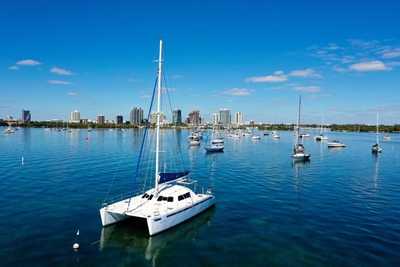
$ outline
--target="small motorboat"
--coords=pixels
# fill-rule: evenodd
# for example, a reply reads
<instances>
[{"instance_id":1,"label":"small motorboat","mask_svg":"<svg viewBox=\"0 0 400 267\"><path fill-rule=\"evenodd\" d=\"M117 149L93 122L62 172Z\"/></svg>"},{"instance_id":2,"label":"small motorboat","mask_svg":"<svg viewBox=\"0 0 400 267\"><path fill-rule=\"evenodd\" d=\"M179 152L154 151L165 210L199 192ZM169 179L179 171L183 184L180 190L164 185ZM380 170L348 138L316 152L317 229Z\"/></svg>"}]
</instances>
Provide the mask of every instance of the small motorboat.
<instances>
[{"instance_id":1,"label":"small motorboat","mask_svg":"<svg viewBox=\"0 0 400 267\"><path fill-rule=\"evenodd\" d=\"M324 134L321 134L314 137L315 142L316 141L321 141L328 140L328 137L323 135Z\"/></svg>"},{"instance_id":2,"label":"small motorboat","mask_svg":"<svg viewBox=\"0 0 400 267\"><path fill-rule=\"evenodd\" d=\"M192 146L199 146L200 144L200 140L198 139L193 139L189 141L189 145Z\"/></svg>"},{"instance_id":3,"label":"small motorboat","mask_svg":"<svg viewBox=\"0 0 400 267\"><path fill-rule=\"evenodd\" d=\"M389 135L384 135L383 140L386 141L390 141L391 140L391 136Z\"/></svg>"},{"instance_id":4,"label":"small motorboat","mask_svg":"<svg viewBox=\"0 0 400 267\"><path fill-rule=\"evenodd\" d=\"M269 133L268 132L264 132L263 135L265 136L269 136Z\"/></svg>"},{"instance_id":5,"label":"small motorboat","mask_svg":"<svg viewBox=\"0 0 400 267\"><path fill-rule=\"evenodd\" d=\"M224 145L220 143L218 144L210 144L210 145L205 147L205 149L207 153L219 152L223 152L224 149Z\"/></svg>"},{"instance_id":6,"label":"small motorboat","mask_svg":"<svg viewBox=\"0 0 400 267\"><path fill-rule=\"evenodd\" d=\"M327 143L328 148L342 148L346 147L346 145L337 140L333 140L333 141Z\"/></svg>"},{"instance_id":7,"label":"small motorboat","mask_svg":"<svg viewBox=\"0 0 400 267\"><path fill-rule=\"evenodd\" d=\"M253 141L258 141L262 138L261 137L257 135L253 135L252 138Z\"/></svg>"},{"instance_id":8,"label":"small motorboat","mask_svg":"<svg viewBox=\"0 0 400 267\"><path fill-rule=\"evenodd\" d=\"M4 130L5 135L6 134L10 134L15 133L15 130L10 126L8 127Z\"/></svg>"},{"instance_id":9,"label":"small motorboat","mask_svg":"<svg viewBox=\"0 0 400 267\"><path fill-rule=\"evenodd\" d=\"M274 131L272 134L272 138L275 139L280 139L280 137L278 133Z\"/></svg>"}]
</instances>

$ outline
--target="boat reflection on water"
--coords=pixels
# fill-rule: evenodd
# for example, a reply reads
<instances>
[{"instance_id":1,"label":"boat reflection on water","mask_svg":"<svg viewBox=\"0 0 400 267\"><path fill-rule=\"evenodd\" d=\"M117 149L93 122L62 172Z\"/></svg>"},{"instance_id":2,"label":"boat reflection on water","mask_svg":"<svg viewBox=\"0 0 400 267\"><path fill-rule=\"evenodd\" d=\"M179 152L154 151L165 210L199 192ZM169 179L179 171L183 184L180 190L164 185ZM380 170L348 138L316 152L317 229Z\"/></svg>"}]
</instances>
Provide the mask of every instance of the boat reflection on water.
<instances>
[{"instance_id":1,"label":"boat reflection on water","mask_svg":"<svg viewBox=\"0 0 400 267\"><path fill-rule=\"evenodd\" d=\"M212 217L215 211L215 206L198 215L176 227L172 228L164 232L154 236L149 236L145 225L142 227L132 227L133 220L128 219L128 220L102 228L99 245L100 251L110 248L114 248L118 247L126 249L131 249L140 254L144 255L145 259L152 262L152 266L156 266L156 262L157 258L162 252L166 248L172 243L184 240L193 240L210 225Z\"/></svg>"}]
</instances>

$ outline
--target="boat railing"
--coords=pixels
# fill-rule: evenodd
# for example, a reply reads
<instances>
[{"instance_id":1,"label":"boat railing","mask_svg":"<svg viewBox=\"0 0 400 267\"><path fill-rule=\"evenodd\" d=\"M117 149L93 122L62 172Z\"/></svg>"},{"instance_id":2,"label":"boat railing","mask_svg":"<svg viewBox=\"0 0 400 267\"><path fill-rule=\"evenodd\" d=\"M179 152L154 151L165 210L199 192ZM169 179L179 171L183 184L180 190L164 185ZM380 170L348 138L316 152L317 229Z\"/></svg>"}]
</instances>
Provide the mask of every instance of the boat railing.
<instances>
[{"instance_id":1,"label":"boat railing","mask_svg":"<svg viewBox=\"0 0 400 267\"><path fill-rule=\"evenodd\" d=\"M112 203L113 203L126 199L131 198L138 195L142 194L144 192L141 190L135 190L137 191L121 193L114 196L110 198L105 199L102 204L103 207L108 205Z\"/></svg>"}]
</instances>

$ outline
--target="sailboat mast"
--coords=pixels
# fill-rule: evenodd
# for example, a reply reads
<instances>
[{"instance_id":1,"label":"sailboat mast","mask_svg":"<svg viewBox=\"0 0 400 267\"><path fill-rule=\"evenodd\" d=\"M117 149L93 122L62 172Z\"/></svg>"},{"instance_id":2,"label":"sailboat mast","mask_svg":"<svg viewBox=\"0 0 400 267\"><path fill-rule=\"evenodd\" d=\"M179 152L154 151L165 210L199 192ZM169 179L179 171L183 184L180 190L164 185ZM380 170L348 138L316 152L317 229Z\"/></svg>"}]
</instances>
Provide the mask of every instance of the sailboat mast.
<instances>
[{"instance_id":1,"label":"sailboat mast","mask_svg":"<svg viewBox=\"0 0 400 267\"><path fill-rule=\"evenodd\" d=\"M160 131L160 114L161 92L162 70L162 44L163 46L162 40L160 40L159 49L158 69L157 86L157 114L156 135L156 152L155 173L155 193L157 196L158 192L159 172L159 161Z\"/></svg>"},{"instance_id":2,"label":"sailboat mast","mask_svg":"<svg viewBox=\"0 0 400 267\"><path fill-rule=\"evenodd\" d=\"M376 142L379 146L379 113L377 113L376 122Z\"/></svg>"},{"instance_id":3,"label":"sailboat mast","mask_svg":"<svg viewBox=\"0 0 400 267\"><path fill-rule=\"evenodd\" d=\"M297 126L297 130L296 128L297 133L296 134L297 136L296 141L296 145L300 144L299 143L300 133L300 118L301 114L300 116L301 108L301 97L299 94L299 100L298 111Z\"/></svg>"}]
</instances>

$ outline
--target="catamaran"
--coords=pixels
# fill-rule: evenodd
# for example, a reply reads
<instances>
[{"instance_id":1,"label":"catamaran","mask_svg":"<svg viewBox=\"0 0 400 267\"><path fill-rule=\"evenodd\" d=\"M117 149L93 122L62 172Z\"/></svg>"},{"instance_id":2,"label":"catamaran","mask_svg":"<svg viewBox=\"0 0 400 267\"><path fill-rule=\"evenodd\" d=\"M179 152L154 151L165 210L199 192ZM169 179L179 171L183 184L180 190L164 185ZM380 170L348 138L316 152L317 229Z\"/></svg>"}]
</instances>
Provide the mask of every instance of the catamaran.
<instances>
[{"instance_id":1,"label":"catamaran","mask_svg":"<svg viewBox=\"0 0 400 267\"><path fill-rule=\"evenodd\" d=\"M161 172L160 167L160 124L162 84L163 46L161 39L159 45L159 50L157 82L157 110L156 114L157 118L156 129L155 156L155 160L154 187L140 194L110 203L105 203L100 210L101 221L103 226L107 226L129 218L134 218L138 220L144 221L147 225L149 235L152 236L179 224L195 216L209 208L215 204L215 197L209 189L204 193L196 193L187 186L197 183L189 178L189 171L175 172L166 172L165 168ZM153 90L153 98L155 93Z\"/></svg>"},{"instance_id":2,"label":"catamaran","mask_svg":"<svg viewBox=\"0 0 400 267\"><path fill-rule=\"evenodd\" d=\"M299 96L298 114L296 130L295 137L296 141L293 150L292 158L297 161L305 161L309 160L311 155L310 154L305 152L305 149L304 144L299 140L303 140L302 139L300 135L300 126L301 106L301 96Z\"/></svg>"},{"instance_id":3,"label":"catamaran","mask_svg":"<svg viewBox=\"0 0 400 267\"><path fill-rule=\"evenodd\" d=\"M380 147L379 140L379 113L377 113L376 120L376 143L373 145L372 146L371 151L372 149L372 153L381 153L383 149Z\"/></svg>"}]
</instances>

